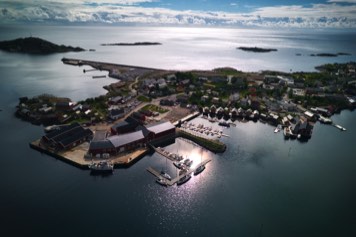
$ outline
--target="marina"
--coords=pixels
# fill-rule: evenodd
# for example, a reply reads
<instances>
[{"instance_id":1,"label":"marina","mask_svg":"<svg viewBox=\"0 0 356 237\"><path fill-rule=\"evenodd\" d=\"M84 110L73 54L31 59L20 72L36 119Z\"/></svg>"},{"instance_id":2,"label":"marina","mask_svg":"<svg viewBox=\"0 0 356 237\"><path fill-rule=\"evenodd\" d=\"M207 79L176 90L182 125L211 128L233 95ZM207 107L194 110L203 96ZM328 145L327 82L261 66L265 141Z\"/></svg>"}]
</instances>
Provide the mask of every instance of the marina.
<instances>
[{"instance_id":1,"label":"marina","mask_svg":"<svg viewBox=\"0 0 356 237\"><path fill-rule=\"evenodd\" d=\"M187 169L186 172L182 172L182 173L177 175L176 177L171 180L166 179L163 177L162 176L160 172L155 169L151 167L148 167L147 170L149 172L153 175L158 179L165 179L168 186L172 186L177 183L178 183L180 179L182 182L182 178L183 178L190 175L196 171L196 169L201 166L204 166L212 160L213 159L209 158L202 161L202 162L197 165L197 168L192 169Z\"/></svg>"}]
</instances>

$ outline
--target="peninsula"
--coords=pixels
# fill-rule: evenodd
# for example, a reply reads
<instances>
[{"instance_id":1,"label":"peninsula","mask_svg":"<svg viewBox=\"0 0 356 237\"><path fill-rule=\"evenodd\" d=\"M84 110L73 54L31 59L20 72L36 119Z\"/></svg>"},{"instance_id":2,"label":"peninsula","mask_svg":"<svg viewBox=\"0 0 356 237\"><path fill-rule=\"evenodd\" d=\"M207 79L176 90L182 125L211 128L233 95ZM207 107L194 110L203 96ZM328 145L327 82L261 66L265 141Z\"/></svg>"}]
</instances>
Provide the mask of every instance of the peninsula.
<instances>
[{"instance_id":1,"label":"peninsula","mask_svg":"<svg viewBox=\"0 0 356 237\"><path fill-rule=\"evenodd\" d=\"M318 67L319 72L304 72L286 73L270 71L254 72L243 72L227 67L201 71L197 70L187 71L166 70L68 58L63 58L62 63L75 66L90 66L91 70L82 70L89 73L93 70L105 70L113 77L121 80L106 87L108 94L80 101L72 101L68 98L63 98L45 94L31 98L24 97L20 98L16 113L18 117L36 124L54 125L45 129L46 134L30 144L31 147L83 168L89 169L92 162L110 162L116 166L130 166L150 151L158 151L172 161L181 169L180 154L173 154L162 150L161 145L172 143L176 138L186 140L216 153L224 152L228 147L219 139L229 136L216 126L228 128L249 121L267 123L275 127L275 134L283 129L284 139L299 139L305 141L312 137L314 124L318 122L331 125L342 131L347 129L332 122L331 115L343 109L356 109L355 62L339 64L328 64ZM188 168L168 185L173 184L191 172L198 172L193 168ZM196 124L188 121L198 116L207 120L207 124ZM160 173L148 168L150 172L160 178ZM214 130L209 122L216 123ZM207 160L198 165L206 165Z\"/></svg>"},{"instance_id":2,"label":"peninsula","mask_svg":"<svg viewBox=\"0 0 356 237\"><path fill-rule=\"evenodd\" d=\"M73 52L77 52L84 51L84 49L79 47L75 47L62 45L58 45L40 38L34 37L29 37L27 38L20 38L12 40L6 41L1 41L0 44L0 50L17 53L36 54L44 54L42 55L56 53Z\"/></svg>"},{"instance_id":3,"label":"peninsula","mask_svg":"<svg viewBox=\"0 0 356 237\"><path fill-rule=\"evenodd\" d=\"M268 52L277 51L277 49L270 48L266 48L252 47L238 47L237 49L244 51L251 52L260 53L264 53Z\"/></svg>"},{"instance_id":4,"label":"peninsula","mask_svg":"<svg viewBox=\"0 0 356 237\"><path fill-rule=\"evenodd\" d=\"M111 43L101 44L101 46L146 46L161 45L161 43L157 42L137 42L133 43Z\"/></svg>"}]
</instances>

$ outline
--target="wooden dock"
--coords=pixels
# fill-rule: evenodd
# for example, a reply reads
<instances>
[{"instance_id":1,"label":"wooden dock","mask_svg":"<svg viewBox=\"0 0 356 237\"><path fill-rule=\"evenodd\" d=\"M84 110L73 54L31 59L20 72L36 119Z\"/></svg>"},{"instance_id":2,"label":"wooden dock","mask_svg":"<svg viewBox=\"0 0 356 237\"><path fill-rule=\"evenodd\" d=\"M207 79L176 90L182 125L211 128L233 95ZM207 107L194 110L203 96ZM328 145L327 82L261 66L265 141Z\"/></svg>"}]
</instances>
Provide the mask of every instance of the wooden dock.
<instances>
[{"instance_id":1,"label":"wooden dock","mask_svg":"<svg viewBox=\"0 0 356 237\"><path fill-rule=\"evenodd\" d=\"M165 179L168 186L172 186L178 182L178 180L179 180L186 175L190 175L197 169L190 169L186 172L180 175L179 175L171 180L169 180L161 176L160 172L151 167L148 167L147 170L149 172L158 178L160 178ZM196 166L197 167L202 166L200 165L205 165L211 161L212 160L211 158L207 158Z\"/></svg>"},{"instance_id":2,"label":"wooden dock","mask_svg":"<svg viewBox=\"0 0 356 237\"><path fill-rule=\"evenodd\" d=\"M176 161L178 160L174 159L175 158L168 155L170 154L165 153L165 151L160 149L153 146L152 147L155 151L156 152L159 154L172 161Z\"/></svg>"}]
</instances>

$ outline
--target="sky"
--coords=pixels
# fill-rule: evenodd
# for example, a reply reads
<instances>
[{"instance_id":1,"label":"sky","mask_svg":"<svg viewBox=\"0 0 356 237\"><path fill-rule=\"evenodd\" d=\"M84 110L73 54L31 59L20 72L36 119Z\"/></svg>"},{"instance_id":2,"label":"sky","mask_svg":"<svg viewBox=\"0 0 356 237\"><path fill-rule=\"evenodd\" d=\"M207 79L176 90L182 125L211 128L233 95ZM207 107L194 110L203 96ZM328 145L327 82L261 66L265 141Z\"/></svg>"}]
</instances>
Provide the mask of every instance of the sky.
<instances>
[{"instance_id":1,"label":"sky","mask_svg":"<svg viewBox=\"0 0 356 237\"><path fill-rule=\"evenodd\" d=\"M229 0L0 0L0 24L19 23L26 23L82 24L133 25L156 25L209 26L243 27L250 28L260 27L265 28L329 28L356 29L356 0Z\"/></svg>"}]
</instances>

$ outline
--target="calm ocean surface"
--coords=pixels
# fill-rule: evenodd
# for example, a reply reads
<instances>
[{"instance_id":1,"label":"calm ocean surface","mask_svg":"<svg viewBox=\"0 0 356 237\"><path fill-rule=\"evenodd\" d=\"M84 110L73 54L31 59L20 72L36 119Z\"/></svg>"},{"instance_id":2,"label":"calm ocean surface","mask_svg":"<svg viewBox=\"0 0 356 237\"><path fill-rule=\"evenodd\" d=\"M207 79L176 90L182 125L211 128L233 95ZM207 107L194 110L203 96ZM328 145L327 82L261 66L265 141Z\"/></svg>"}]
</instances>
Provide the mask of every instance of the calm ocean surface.
<instances>
[{"instance_id":1,"label":"calm ocean surface","mask_svg":"<svg viewBox=\"0 0 356 237\"><path fill-rule=\"evenodd\" d=\"M209 69L219 66L232 66L241 70L254 71L263 69L312 71L314 66L328 62L341 62L355 60L354 33L340 34L322 32L316 33L291 32L283 33L255 30L160 28L91 27L2 27L0 39L9 39L31 35L42 37L54 42L96 49L96 52L71 53L46 56L32 56L0 52L0 70L1 74L0 103L1 154L0 159L0 214L0 236L194 236L356 236L356 191L355 187L356 175L355 143L356 133L356 112L345 111L332 117L335 122L347 128L347 132L341 132L334 127L316 124L312 139L306 143L284 139L282 133L274 134L271 126L260 123L237 123L236 127L222 129L231 137L222 139L228 146L226 153L217 155L177 139L175 144L169 145L167 149L193 158L198 163L201 156L212 158L205 171L182 186L167 188L157 185L153 176L145 170L150 166L159 169L166 167L166 161L156 154L146 156L129 169L117 169L112 177L90 176L89 171L84 171L29 148L28 143L40 137L43 133L42 127L23 122L13 117L19 96L30 96L49 93L78 100L106 93L102 87L115 79L92 80L90 75L82 74L82 68L63 65L60 60L63 56L169 69ZM138 41L161 41L163 46L139 47L101 47L100 43L131 42ZM241 45L279 48L278 53L262 54L248 54L234 49ZM296 57L295 53L309 54L317 52L351 52L353 56L333 58L312 58L308 56ZM167 168L172 175L176 173L173 164L169 163ZM192 121L196 123L208 122L198 118Z\"/></svg>"}]
</instances>

